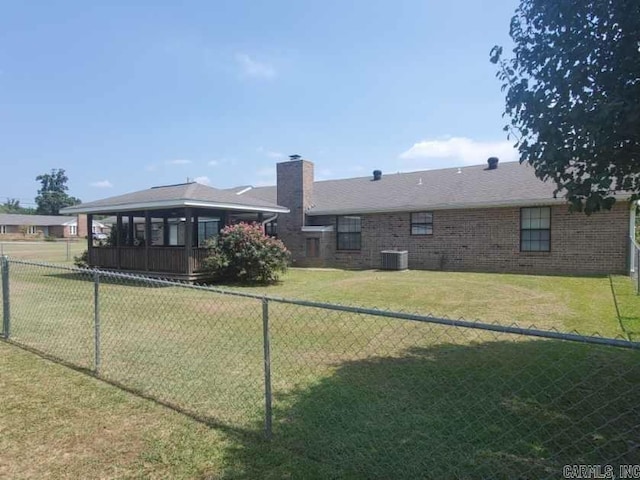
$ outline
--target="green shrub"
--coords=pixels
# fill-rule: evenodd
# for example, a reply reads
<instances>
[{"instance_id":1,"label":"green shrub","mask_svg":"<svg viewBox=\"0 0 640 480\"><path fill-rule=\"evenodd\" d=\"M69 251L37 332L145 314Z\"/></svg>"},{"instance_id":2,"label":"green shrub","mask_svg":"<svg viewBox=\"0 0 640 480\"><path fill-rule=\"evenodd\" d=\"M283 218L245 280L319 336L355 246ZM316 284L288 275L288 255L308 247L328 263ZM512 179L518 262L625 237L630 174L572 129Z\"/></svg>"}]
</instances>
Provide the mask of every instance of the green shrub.
<instances>
[{"instance_id":1,"label":"green shrub","mask_svg":"<svg viewBox=\"0 0 640 480\"><path fill-rule=\"evenodd\" d=\"M83 253L78 256L74 256L74 264L76 267L83 268L89 268L88 257L88 250L85 250Z\"/></svg>"},{"instance_id":2,"label":"green shrub","mask_svg":"<svg viewBox=\"0 0 640 480\"><path fill-rule=\"evenodd\" d=\"M51 242L56 242L57 240L58 239L54 236L52 235L48 235L44 237L44 241Z\"/></svg>"},{"instance_id":3,"label":"green shrub","mask_svg":"<svg viewBox=\"0 0 640 480\"><path fill-rule=\"evenodd\" d=\"M210 254L203 262L203 267L217 279L235 281L243 283L270 283L278 280L280 274L285 273L288 267L290 259L290 253L281 241L265 235L260 224L239 223L225 227L218 236L208 241L206 246L210 248Z\"/></svg>"}]
</instances>

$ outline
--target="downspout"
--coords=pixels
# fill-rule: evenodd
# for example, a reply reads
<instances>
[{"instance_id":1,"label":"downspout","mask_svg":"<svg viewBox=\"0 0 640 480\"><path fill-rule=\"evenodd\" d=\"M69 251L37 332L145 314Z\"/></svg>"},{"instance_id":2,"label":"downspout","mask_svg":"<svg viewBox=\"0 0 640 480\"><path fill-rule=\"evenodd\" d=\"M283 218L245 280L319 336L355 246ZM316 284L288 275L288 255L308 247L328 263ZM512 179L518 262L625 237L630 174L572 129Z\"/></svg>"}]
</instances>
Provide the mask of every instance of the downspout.
<instances>
[{"instance_id":1,"label":"downspout","mask_svg":"<svg viewBox=\"0 0 640 480\"><path fill-rule=\"evenodd\" d=\"M261 222L263 230L264 232L265 226L266 224L271 222L277 219L278 218L278 214L277 213L273 215L273 216L266 219Z\"/></svg>"}]
</instances>

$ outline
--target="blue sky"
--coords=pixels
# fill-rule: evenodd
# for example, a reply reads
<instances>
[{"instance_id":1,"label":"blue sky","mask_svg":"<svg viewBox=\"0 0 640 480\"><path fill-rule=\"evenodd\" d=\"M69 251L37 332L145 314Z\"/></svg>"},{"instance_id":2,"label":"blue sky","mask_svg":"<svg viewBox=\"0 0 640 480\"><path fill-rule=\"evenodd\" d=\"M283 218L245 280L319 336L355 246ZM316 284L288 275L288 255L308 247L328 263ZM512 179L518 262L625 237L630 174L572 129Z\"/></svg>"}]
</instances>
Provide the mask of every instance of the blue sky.
<instances>
[{"instance_id":1,"label":"blue sky","mask_svg":"<svg viewBox=\"0 0 640 480\"><path fill-rule=\"evenodd\" d=\"M491 154L510 161L518 157L502 130L504 97L488 55L493 44L509 45L508 23L517 5L517 0L383 1L206 1L12 2L0 0L0 201L18 197L25 206L33 201L38 185L34 177L55 167L67 170L71 194L87 201L163 184L180 183L190 178L219 187L274 184L276 163L292 153L315 162L316 180L369 175L373 169L392 172L484 163Z\"/></svg>"}]
</instances>

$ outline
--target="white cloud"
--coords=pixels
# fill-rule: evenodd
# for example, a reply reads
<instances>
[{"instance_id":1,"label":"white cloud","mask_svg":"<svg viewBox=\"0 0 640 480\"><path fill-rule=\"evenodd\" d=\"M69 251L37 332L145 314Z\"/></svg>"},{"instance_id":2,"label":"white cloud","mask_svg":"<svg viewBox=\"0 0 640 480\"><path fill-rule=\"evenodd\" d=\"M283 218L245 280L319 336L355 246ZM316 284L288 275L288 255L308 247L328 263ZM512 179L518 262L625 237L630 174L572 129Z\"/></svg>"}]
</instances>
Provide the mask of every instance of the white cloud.
<instances>
[{"instance_id":1,"label":"white cloud","mask_svg":"<svg viewBox=\"0 0 640 480\"><path fill-rule=\"evenodd\" d=\"M399 155L401 160L435 160L433 167L483 164L490 156L496 156L502 161L514 161L519 159L518 152L510 141L497 141L493 142L477 141L464 137L451 137L446 139L432 140L424 140L414 144L411 148Z\"/></svg>"},{"instance_id":2,"label":"white cloud","mask_svg":"<svg viewBox=\"0 0 640 480\"><path fill-rule=\"evenodd\" d=\"M209 177L205 176L199 176L194 178L194 181L197 183L205 185L210 185L211 181Z\"/></svg>"},{"instance_id":3,"label":"white cloud","mask_svg":"<svg viewBox=\"0 0 640 480\"><path fill-rule=\"evenodd\" d=\"M103 180L101 181L92 182L91 181L90 186L98 188L112 188L113 184L109 181L107 180Z\"/></svg>"},{"instance_id":4,"label":"white cloud","mask_svg":"<svg viewBox=\"0 0 640 480\"><path fill-rule=\"evenodd\" d=\"M193 163L190 161L192 160L182 159L175 159L173 160L169 160L165 162L168 165L184 165Z\"/></svg>"},{"instance_id":5,"label":"white cloud","mask_svg":"<svg viewBox=\"0 0 640 480\"><path fill-rule=\"evenodd\" d=\"M209 166L216 166L220 165L220 161L216 160L210 160L208 163Z\"/></svg>"},{"instance_id":6,"label":"white cloud","mask_svg":"<svg viewBox=\"0 0 640 480\"><path fill-rule=\"evenodd\" d=\"M253 59L247 54L240 53L235 56L236 61L240 67L242 74L249 77L267 79L273 79L276 75L276 71L274 67L268 64L259 62Z\"/></svg>"}]
</instances>

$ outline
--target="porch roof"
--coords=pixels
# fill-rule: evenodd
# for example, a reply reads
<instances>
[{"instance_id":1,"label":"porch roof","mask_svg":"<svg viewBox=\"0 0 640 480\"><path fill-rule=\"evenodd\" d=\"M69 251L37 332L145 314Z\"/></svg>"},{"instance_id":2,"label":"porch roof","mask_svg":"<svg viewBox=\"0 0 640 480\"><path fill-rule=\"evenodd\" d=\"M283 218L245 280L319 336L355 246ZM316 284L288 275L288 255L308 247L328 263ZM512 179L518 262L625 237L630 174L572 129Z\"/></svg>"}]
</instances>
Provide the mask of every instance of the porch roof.
<instances>
[{"instance_id":1,"label":"porch roof","mask_svg":"<svg viewBox=\"0 0 640 480\"><path fill-rule=\"evenodd\" d=\"M155 187L149 189L76 205L62 209L61 213L69 214L82 213L107 213L165 209L184 207L206 208L237 211L275 213L288 213L289 209L261 199L242 197L233 192L218 189L194 182L181 184Z\"/></svg>"}]
</instances>

